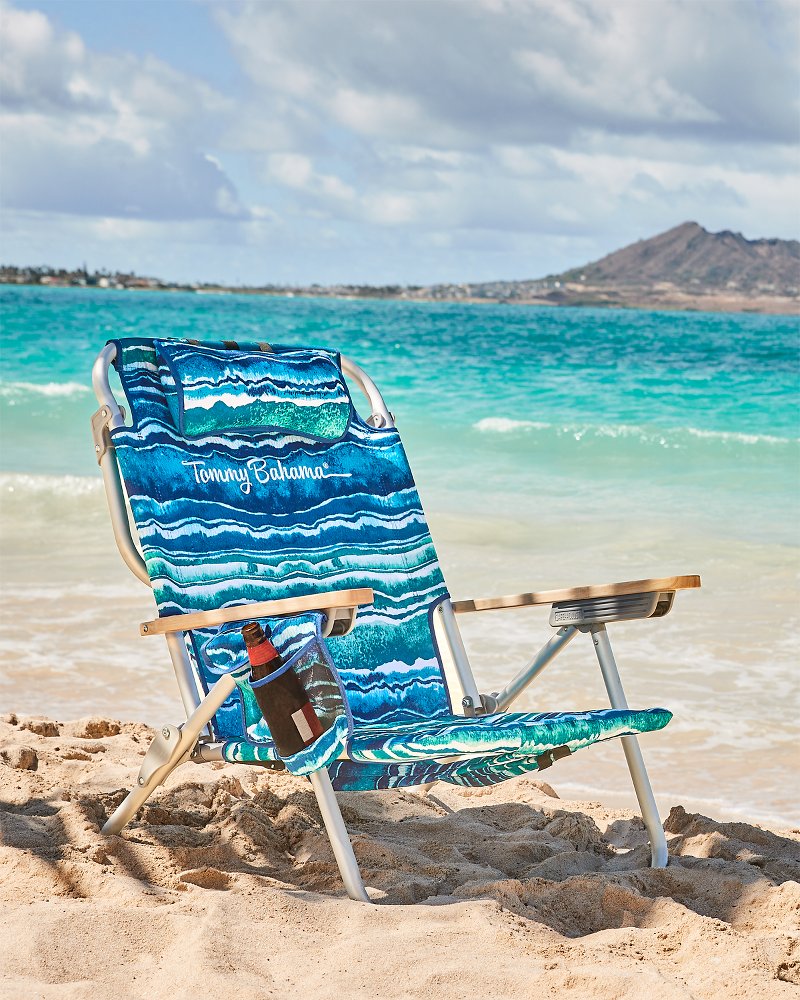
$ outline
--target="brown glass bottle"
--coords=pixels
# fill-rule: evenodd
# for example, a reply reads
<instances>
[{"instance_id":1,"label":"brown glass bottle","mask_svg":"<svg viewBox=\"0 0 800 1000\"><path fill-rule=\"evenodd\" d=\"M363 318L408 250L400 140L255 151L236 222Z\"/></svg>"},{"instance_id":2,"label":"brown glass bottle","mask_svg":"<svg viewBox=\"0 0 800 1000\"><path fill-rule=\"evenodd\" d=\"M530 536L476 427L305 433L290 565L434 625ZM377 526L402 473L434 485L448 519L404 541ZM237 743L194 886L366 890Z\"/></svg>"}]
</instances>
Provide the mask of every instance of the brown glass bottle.
<instances>
[{"instance_id":1,"label":"brown glass bottle","mask_svg":"<svg viewBox=\"0 0 800 1000\"><path fill-rule=\"evenodd\" d=\"M293 670L289 669L274 679L258 685L281 667L284 661L270 640L271 633L268 627L266 633L258 622L250 622L241 629L251 667L250 679L257 702L279 753L283 757L292 755L310 744L323 733L323 728L300 681Z\"/></svg>"}]
</instances>

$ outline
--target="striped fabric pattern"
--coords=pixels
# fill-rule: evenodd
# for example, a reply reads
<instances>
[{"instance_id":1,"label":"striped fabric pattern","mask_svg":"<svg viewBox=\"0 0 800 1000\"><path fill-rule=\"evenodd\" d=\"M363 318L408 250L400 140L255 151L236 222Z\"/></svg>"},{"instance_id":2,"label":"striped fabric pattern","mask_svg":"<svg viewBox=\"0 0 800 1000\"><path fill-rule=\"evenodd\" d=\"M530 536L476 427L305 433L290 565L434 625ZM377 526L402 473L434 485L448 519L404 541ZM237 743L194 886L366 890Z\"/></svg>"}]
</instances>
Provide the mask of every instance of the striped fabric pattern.
<instances>
[{"instance_id":1,"label":"striped fabric pattern","mask_svg":"<svg viewBox=\"0 0 800 1000\"><path fill-rule=\"evenodd\" d=\"M251 434L258 432L287 432L318 440L338 440L345 434L350 417L350 400L339 369L330 358L312 351L286 351L277 357L261 352L226 350L159 340L154 342L160 365L159 373L174 423L184 436L194 438L227 431Z\"/></svg>"},{"instance_id":2,"label":"striped fabric pattern","mask_svg":"<svg viewBox=\"0 0 800 1000\"><path fill-rule=\"evenodd\" d=\"M663 709L625 710L606 709L589 712L563 713L505 713L469 719L457 716L442 720L389 730L375 726L360 727L350 735L345 748L349 759L334 761L330 766L335 786L343 790L412 786L437 779L468 786L489 785L537 768L536 755L565 745L573 752L600 741L628 735L639 735L662 728L671 720L671 713ZM232 741L225 746L223 753L227 760L243 762L271 761L277 759L273 748Z\"/></svg>"},{"instance_id":3,"label":"striped fabric pattern","mask_svg":"<svg viewBox=\"0 0 800 1000\"><path fill-rule=\"evenodd\" d=\"M133 422L111 432L160 615L166 616L330 590L372 587L375 603L359 609L353 631L325 642L331 670L326 691L332 697L331 677L342 695L331 730L288 766L298 774L328 765L335 787L357 789L405 786L437 778L462 784L488 784L536 768L535 755L558 745L579 749L597 740L662 728L671 716L664 710L546 714L512 713L468 719L453 714L433 634L432 614L448 595L411 472L397 430L367 426L347 398L348 422L338 440L317 440L293 428L252 433L206 425L201 437L181 433L175 414L175 389L164 377L164 355L170 356L173 381L195 371L192 346L132 338L116 341L118 368ZM243 682L216 715L211 725L227 759L254 762L278 759L248 683ZM202 687L207 690L221 674L245 669L244 651L236 625L192 631L186 644ZM294 384L322 384L323 395L333 385L328 371L342 372L337 354L277 346L259 357L260 371L274 358L276 392L291 358ZM275 643L287 656L319 654L321 616L311 614L270 621ZM233 377L227 367L216 381L205 366L208 399L219 400ZM203 345L202 357L231 354L220 344ZM239 353L256 353L258 344L239 344ZM201 400L201 381L194 379L192 392Z\"/></svg>"},{"instance_id":4,"label":"striped fabric pattern","mask_svg":"<svg viewBox=\"0 0 800 1000\"><path fill-rule=\"evenodd\" d=\"M241 436L230 433L185 439L173 423L160 378L156 352L151 341L117 340L118 369L134 424L111 433L161 616L339 589L373 587L375 603L359 610L354 631L329 642L332 658L345 687L354 723L427 720L448 714L451 709L429 623L434 608L448 595L413 478L397 430L368 427L354 411L344 438L331 444L282 433ZM217 629L194 631L190 648L206 690L230 661L222 643L202 651ZM218 715L214 726L220 739L245 738L248 726L239 694ZM340 367L336 356L319 350L318 354ZM240 346L256 351L256 344Z\"/></svg>"},{"instance_id":5,"label":"striped fabric pattern","mask_svg":"<svg viewBox=\"0 0 800 1000\"><path fill-rule=\"evenodd\" d=\"M671 718L671 714L660 708L638 713L608 709L590 712L560 713L502 713L466 719L462 716L454 716L420 725L389 727L375 725L362 728L353 735L349 744L349 754L354 761L374 762L420 760L457 755L513 754L536 755L562 745L578 749L598 739L620 735L636 730L662 728Z\"/></svg>"}]
</instances>

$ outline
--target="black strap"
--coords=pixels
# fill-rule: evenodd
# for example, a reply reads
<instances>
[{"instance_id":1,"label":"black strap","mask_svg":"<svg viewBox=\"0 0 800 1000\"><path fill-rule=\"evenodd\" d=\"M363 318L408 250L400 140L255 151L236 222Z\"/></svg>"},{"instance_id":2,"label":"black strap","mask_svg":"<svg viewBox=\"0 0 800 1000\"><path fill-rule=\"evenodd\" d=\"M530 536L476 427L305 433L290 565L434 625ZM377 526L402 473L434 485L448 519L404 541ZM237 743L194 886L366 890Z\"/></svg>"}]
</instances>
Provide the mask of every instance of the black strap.
<instances>
[{"instance_id":1,"label":"black strap","mask_svg":"<svg viewBox=\"0 0 800 1000\"><path fill-rule=\"evenodd\" d=\"M569 756L572 752L567 745L561 745L536 756L535 759L539 770L545 769L553 764L557 760Z\"/></svg>"},{"instance_id":2,"label":"black strap","mask_svg":"<svg viewBox=\"0 0 800 1000\"><path fill-rule=\"evenodd\" d=\"M223 342L223 349L230 350L239 350L239 345L237 341L227 340ZM259 351L272 353L273 349L269 343L261 342L257 344ZM202 346L202 342L195 339L187 339L186 343L192 346Z\"/></svg>"}]
</instances>

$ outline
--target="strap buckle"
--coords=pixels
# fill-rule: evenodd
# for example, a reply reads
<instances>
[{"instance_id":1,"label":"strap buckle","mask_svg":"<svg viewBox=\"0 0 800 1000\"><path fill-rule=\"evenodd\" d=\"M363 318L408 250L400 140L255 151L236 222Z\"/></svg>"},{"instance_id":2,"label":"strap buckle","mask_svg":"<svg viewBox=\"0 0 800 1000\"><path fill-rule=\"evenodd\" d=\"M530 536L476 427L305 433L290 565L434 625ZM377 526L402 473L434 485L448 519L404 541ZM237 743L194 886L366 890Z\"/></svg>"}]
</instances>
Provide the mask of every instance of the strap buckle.
<instances>
[{"instance_id":1,"label":"strap buckle","mask_svg":"<svg viewBox=\"0 0 800 1000\"><path fill-rule=\"evenodd\" d=\"M108 404L104 404L91 416L91 426L96 458L99 465L107 450L114 448L110 435L111 426L120 426L125 418L125 410L121 407L117 407L116 411Z\"/></svg>"}]
</instances>

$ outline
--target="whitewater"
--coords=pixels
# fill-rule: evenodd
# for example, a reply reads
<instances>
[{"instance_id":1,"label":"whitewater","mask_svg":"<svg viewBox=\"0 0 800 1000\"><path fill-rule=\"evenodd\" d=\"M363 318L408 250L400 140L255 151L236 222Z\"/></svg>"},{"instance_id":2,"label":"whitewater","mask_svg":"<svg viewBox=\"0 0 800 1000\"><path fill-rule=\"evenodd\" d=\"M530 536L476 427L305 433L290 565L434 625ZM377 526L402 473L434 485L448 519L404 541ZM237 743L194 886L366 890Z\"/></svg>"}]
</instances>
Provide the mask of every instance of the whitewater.
<instances>
[{"instance_id":1,"label":"whitewater","mask_svg":"<svg viewBox=\"0 0 800 1000\"><path fill-rule=\"evenodd\" d=\"M108 338L135 335L313 344L340 350L375 377L403 436L451 592L456 599L691 572L703 575L703 590L679 596L674 611L661 621L622 624L611 633L632 705L670 707L675 720L659 737L644 741L644 751L664 806L678 800L716 815L800 822L795 799L798 646L800 642L797 577L800 434L797 399L799 330L797 317L362 301L5 286L1 288L0 469L3 621L0 630L0 709L68 717L92 713L162 723L179 719L179 703L165 650L138 637L138 622L154 617L152 599L116 554L89 431L91 362ZM492 691L519 669L551 634L545 609L470 616L462 625L480 687ZM590 650L577 639L518 704L522 711L603 707L606 695ZM605 801L630 802L620 748L610 745L559 765L558 787Z\"/></svg>"}]
</instances>

